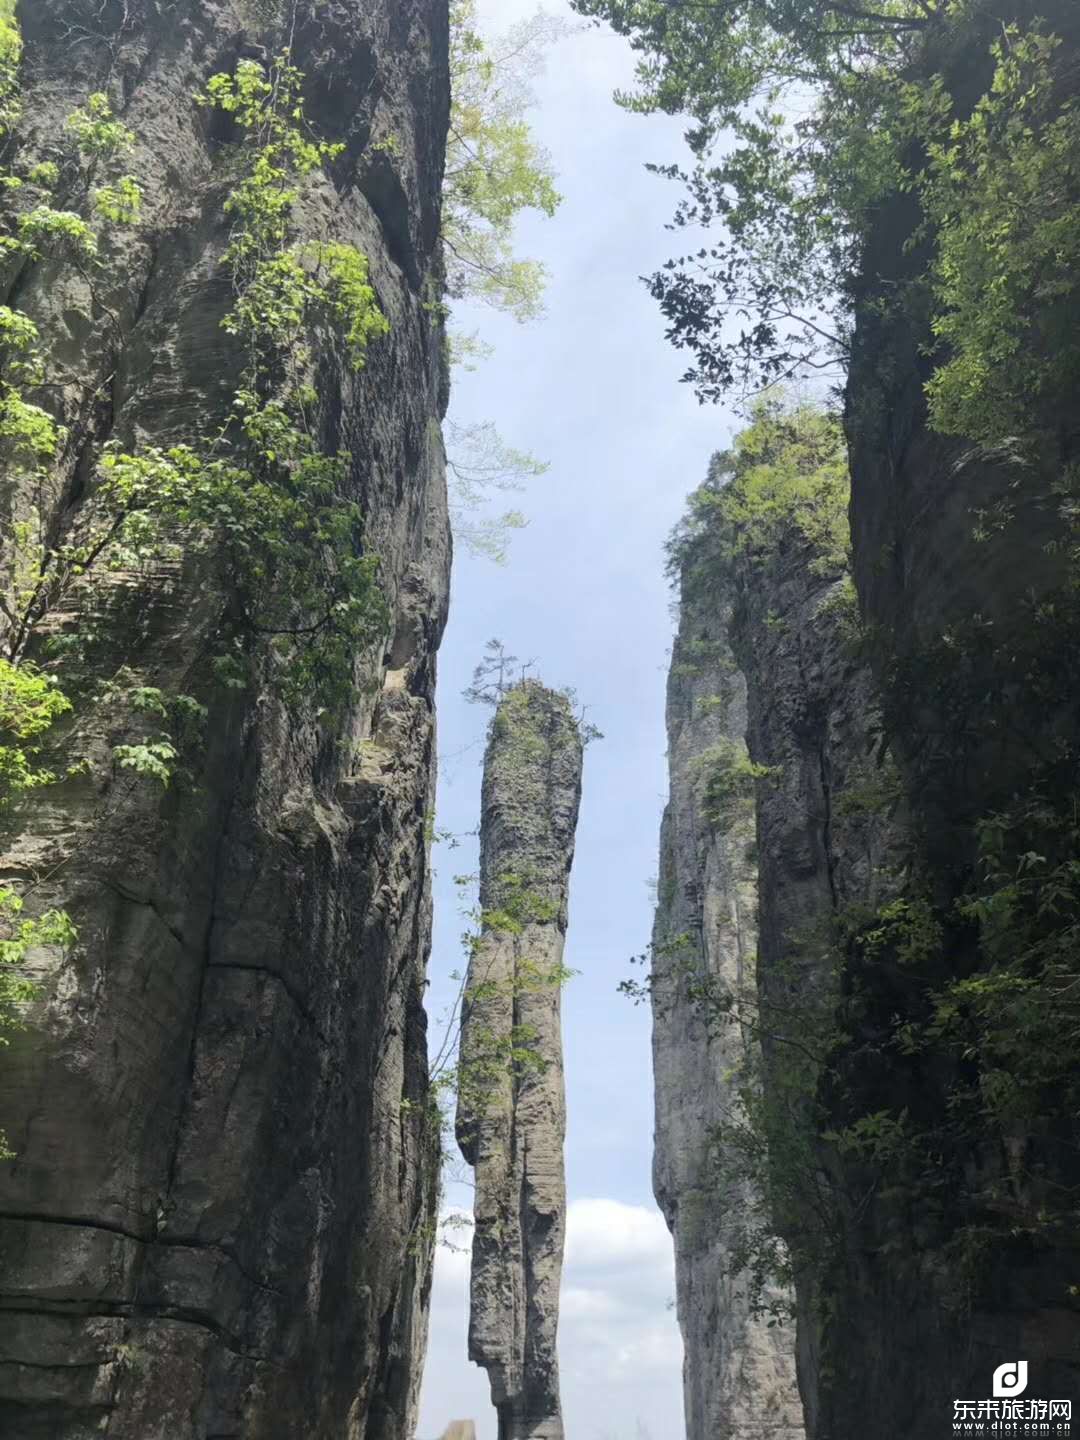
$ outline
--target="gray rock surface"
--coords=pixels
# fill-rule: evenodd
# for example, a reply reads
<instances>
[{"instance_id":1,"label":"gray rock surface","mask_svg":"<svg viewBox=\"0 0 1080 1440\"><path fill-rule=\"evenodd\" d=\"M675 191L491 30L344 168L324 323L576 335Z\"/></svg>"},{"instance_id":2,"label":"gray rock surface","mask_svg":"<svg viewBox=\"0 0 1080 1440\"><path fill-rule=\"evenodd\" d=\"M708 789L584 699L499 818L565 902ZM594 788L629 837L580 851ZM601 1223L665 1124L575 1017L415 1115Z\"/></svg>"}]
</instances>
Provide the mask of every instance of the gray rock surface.
<instances>
[{"instance_id":1,"label":"gray rock surface","mask_svg":"<svg viewBox=\"0 0 1080 1440\"><path fill-rule=\"evenodd\" d=\"M1075 587L1074 520L1060 503L1062 478L1075 467L1078 439L1076 400L1056 414L1030 415L1040 443L988 449L930 430L923 390L931 347L924 309L881 302L905 289L926 265L926 245L908 242L919 220L909 193L878 209L854 289L858 306L845 414L851 452L853 568L913 826L912 869L929 877L934 901L946 918L979 869L978 822L1045 788L1044 756L1058 744L1074 746L1080 722L1076 683L1038 684L1039 615ZM834 1277L831 1325L823 1329L815 1437L826 1440L864 1430L870 1415L882 1440L898 1440L942 1423L956 1397L988 1397L992 1371L1014 1355L1030 1363L1030 1397L1080 1396L1080 1254L1072 1211L1053 1222L1057 1194L1076 1193L1077 1120L1048 1095L1045 1112L1014 1125L1000 1123L988 1105L984 1122L965 1135L945 1194L907 1193L889 1177L863 1209L845 1272ZM997 967L991 944L956 924L934 963L920 967L920 991L884 965L864 980L870 1014L919 1013L921 992ZM930 1055L882 1079L868 1068L862 1077L870 1108L916 1106L924 1126L950 1114L964 1066L948 1055ZM928 59L953 93L966 98L985 85L979 46ZM1070 56L1068 83L1074 87L1080 43L1080 13L1070 0L1047 0L1035 8ZM993 23L1030 22L1031 5L1009 2ZM852 1205L868 1180L853 1165L841 1181ZM975 1265L964 1254L972 1233L982 1224L989 1238ZM1063 677L1076 644L1075 629L1059 639ZM1075 780L1058 779L1054 797L1075 792ZM943 641L954 647L941 668ZM978 627L989 643L972 644Z\"/></svg>"},{"instance_id":2,"label":"gray rock surface","mask_svg":"<svg viewBox=\"0 0 1080 1440\"><path fill-rule=\"evenodd\" d=\"M739 1104L737 1073L755 1042L737 1023L709 1024L697 994L704 982L739 996L754 991L757 947L757 872L753 791L736 797L717 814L710 802L709 781L717 765L746 757L747 694L730 646L735 587L731 576L717 575L707 594L684 592L669 679L667 711L670 800L663 820L651 981L655 1088L654 1189L675 1241L678 1318L683 1337L686 1436L697 1440L802 1440L802 1413L796 1386L793 1325L770 1326L767 1313L751 1313L750 1278L740 1267L741 1238L761 1209L762 1197L731 1175L731 1158L716 1130ZM776 1292L762 1299L782 1307L786 1297Z\"/></svg>"},{"instance_id":3,"label":"gray rock surface","mask_svg":"<svg viewBox=\"0 0 1080 1440\"><path fill-rule=\"evenodd\" d=\"M71 913L80 936L71 953L35 957L43 997L0 1067L0 1117L18 1157L0 1168L0 1433L36 1440L405 1440L411 1437L425 1337L438 1156L424 1120L427 1075L423 985L429 934L427 816L433 803L434 659L445 616L449 546L439 420L445 394L441 333L428 303L437 274L438 207L448 100L446 7L435 0L331 0L295 7L295 60L306 71L311 120L347 151L303 203L305 229L360 245L391 328L355 377L330 346L318 358L322 425L353 456L349 484L367 518L367 541L378 553L392 621L386 643L360 659L363 697L340 725L283 708L271 687L230 695L214 684L205 657L222 599L214 568L199 559L130 589L107 616L114 665L127 664L143 684L200 697L210 708L204 743L187 760L191 778L165 791L110 765L110 743L130 737L125 715L75 738L93 761L89 772L36 796L2 860L2 878ZM46 263L4 277L72 375L59 400L73 438L55 479L55 514L77 496L83 456L105 440L212 435L228 405L238 366L219 322L230 298L219 262L227 237L220 138L192 95L215 72L282 42L277 5L225 0L32 1L18 6L26 40L26 147L41 154L88 92L106 88L140 141L130 166L146 187L143 223L111 253L98 293Z\"/></svg>"},{"instance_id":4,"label":"gray rock surface","mask_svg":"<svg viewBox=\"0 0 1080 1440\"><path fill-rule=\"evenodd\" d=\"M563 1152L565 1120L561 1027L562 960L567 921L567 895L581 789L582 740L567 698L527 680L504 697L495 715L485 758L481 824L481 902L484 929L470 959L462 1026L457 1134L462 1153L475 1170L469 1356L488 1371L501 1440L563 1440L556 1350L566 1205Z\"/></svg>"},{"instance_id":5,"label":"gray rock surface","mask_svg":"<svg viewBox=\"0 0 1080 1440\"><path fill-rule=\"evenodd\" d=\"M822 1386L844 1389L859 1383L837 1349L831 1326L837 1273L859 1242L859 1216L865 1193L836 1174L836 1153L820 1138L827 1087L825 1062L844 982L838 924L857 908L874 909L891 897L903 857L904 816L876 797L888 774L879 767L880 708L873 678L851 643L844 574L826 568L800 534L789 530L767 552L735 567L739 599L733 646L748 687L747 742L751 759L771 772L756 785L759 889L758 987L763 1036L765 1093L781 1117L785 1154L773 1157L773 1220L793 1244L797 1298L798 1373L807 1436L839 1440L870 1426L873 1410L867 1407L859 1430L832 1430L822 1408ZM888 1422L873 1420L875 1435Z\"/></svg>"}]
</instances>

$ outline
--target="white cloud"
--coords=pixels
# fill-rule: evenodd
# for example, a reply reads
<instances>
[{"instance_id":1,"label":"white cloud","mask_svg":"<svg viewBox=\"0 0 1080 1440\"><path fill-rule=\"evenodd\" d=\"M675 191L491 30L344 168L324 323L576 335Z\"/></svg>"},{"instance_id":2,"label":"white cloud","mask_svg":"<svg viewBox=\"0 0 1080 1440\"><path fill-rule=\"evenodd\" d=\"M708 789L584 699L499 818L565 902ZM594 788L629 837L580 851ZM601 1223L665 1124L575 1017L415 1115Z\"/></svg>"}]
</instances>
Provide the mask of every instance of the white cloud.
<instances>
[{"instance_id":1,"label":"white cloud","mask_svg":"<svg viewBox=\"0 0 1080 1440\"><path fill-rule=\"evenodd\" d=\"M568 1212L566 1257L568 1266L589 1269L626 1265L671 1267L672 1244L664 1221L658 1210L605 1198L584 1198L573 1201Z\"/></svg>"},{"instance_id":2,"label":"white cloud","mask_svg":"<svg viewBox=\"0 0 1080 1440\"><path fill-rule=\"evenodd\" d=\"M586 1321L611 1318L620 1313L620 1307L615 1298L608 1293L584 1288L564 1286L561 1298L561 1307L560 1311L563 1325L575 1320Z\"/></svg>"},{"instance_id":3,"label":"white cloud","mask_svg":"<svg viewBox=\"0 0 1080 1440\"><path fill-rule=\"evenodd\" d=\"M565 1415L593 1421L593 1432L577 1430L583 1440L605 1436L603 1417L610 1415L619 1434L638 1423L669 1440L672 1414L681 1414L681 1344L671 1304L674 1287L672 1245L662 1217L655 1209L603 1197L575 1199L569 1206L559 1345ZM443 1247L437 1252L432 1311L432 1336L420 1435L436 1434L451 1415L470 1415L477 1420L479 1440L494 1440L495 1426L484 1374L466 1363L468 1292L468 1253ZM445 1231L457 1246L468 1246L468 1231L454 1224Z\"/></svg>"}]
</instances>

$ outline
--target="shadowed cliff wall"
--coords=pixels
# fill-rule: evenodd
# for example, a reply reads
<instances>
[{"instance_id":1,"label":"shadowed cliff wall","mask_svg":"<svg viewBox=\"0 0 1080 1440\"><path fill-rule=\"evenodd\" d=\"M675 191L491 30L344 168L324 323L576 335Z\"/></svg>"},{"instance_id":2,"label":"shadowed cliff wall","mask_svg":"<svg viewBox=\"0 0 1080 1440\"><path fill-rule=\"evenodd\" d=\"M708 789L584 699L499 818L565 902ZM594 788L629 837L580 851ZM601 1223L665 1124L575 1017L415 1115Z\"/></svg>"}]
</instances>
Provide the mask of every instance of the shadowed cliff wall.
<instances>
[{"instance_id":1,"label":"shadowed cliff wall","mask_svg":"<svg viewBox=\"0 0 1080 1440\"><path fill-rule=\"evenodd\" d=\"M73 437L56 476L56 516L78 503L86 459L108 440L200 439L222 424L237 380L237 355L219 323L231 300L221 260L231 224L221 209L230 184L225 138L194 96L212 74L292 44L313 125L345 151L301 201L300 232L354 244L370 257L372 281L391 328L355 376L329 339L316 355L319 425L328 447L349 450L348 495L360 503L391 616L384 642L358 658L358 699L331 724L302 702L286 706L269 682L235 693L215 684L207 660L222 601L214 560L199 556L141 582L107 616L110 666L127 666L142 684L194 696L209 708L204 740L185 760L189 775L166 791L111 764L108 716L78 737L90 771L33 797L1 862L5 880L70 913L79 935L70 952L33 957L42 995L0 1069L0 1112L17 1159L0 1168L0 1429L23 1440L78 1440L106 1432L117 1440L331 1440L408 1440L425 1341L437 1156L422 1121L427 1074L422 988L430 933L426 819L433 801L435 655L445 617L449 548L439 419L446 394L440 331L428 303L436 283L440 183L448 104L446 8L436 0L333 0L326 4L36 0L18 7L25 41L23 147L44 154L77 103L103 89L138 140L130 165L145 187L142 220L111 252L95 291L43 261L7 277L8 295L33 316L68 374L57 403Z\"/></svg>"}]
</instances>

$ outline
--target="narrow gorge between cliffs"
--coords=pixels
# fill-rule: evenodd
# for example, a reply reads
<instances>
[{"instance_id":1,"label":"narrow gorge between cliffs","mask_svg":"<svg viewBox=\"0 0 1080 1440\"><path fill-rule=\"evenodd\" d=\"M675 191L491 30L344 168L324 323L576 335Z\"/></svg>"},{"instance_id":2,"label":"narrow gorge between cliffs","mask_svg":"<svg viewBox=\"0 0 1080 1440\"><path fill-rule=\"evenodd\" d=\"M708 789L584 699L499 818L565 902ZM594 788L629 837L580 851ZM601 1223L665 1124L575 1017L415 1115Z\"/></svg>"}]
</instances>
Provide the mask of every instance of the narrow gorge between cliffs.
<instances>
[{"instance_id":1,"label":"narrow gorge between cliffs","mask_svg":"<svg viewBox=\"0 0 1080 1440\"><path fill-rule=\"evenodd\" d=\"M1080 1423L1080 10L1070 0L520 0L0 0L0 1437L22 1440L929 1440L962 1434L1071 1436Z\"/></svg>"}]
</instances>

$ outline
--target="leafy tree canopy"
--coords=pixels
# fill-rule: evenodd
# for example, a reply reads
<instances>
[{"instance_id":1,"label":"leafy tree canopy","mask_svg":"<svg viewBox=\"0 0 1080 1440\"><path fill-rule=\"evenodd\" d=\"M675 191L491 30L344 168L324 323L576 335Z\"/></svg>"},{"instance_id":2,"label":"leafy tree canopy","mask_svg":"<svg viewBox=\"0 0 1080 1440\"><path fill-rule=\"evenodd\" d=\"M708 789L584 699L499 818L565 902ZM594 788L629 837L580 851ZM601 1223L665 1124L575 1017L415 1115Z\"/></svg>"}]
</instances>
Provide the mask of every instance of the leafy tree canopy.
<instances>
[{"instance_id":1,"label":"leafy tree canopy","mask_svg":"<svg viewBox=\"0 0 1080 1440\"><path fill-rule=\"evenodd\" d=\"M521 212L533 209L551 217L560 203L549 158L534 139L526 115L534 100L527 80L541 61L543 48L558 34L559 27L541 12L494 40L483 36L477 22L477 0L455 0L451 7L451 58L452 107L443 201L443 237L447 255L447 287L451 298L470 298L528 321L541 313L545 273L541 263L514 255L514 225Z\"/></svg>"},{"instance_id":2,"label":"leafy tree canopy","mask_svg":"<svg viewBox=\"0 0 1080 1440\"><path fill-rule=\"evenodd\" d=\"M687 235L687 251L648 280L668 322L668 337L694 357L686 377L706 400L845 362L850 329L851 279L861 273L864 245L876 209L887 195L910 190L922 204L928 266L917 282L928 297L935 353L947 372L931 388L932 419L939 429L993 442L1076 373L1077 357L1070 320L1080 302L1074 241L1080 219L1080 171L1075 160L1080 122L1069 81L1077 40L1061 45L1059 35L1076 28L1075 6L1042 0L1039 17L1020 0L990 5L989 0L571 0L580 14L608 21L640 54L637 89L617 97L627 109L687 114L693 163L659 168L688 187L674 224ZM1004 358L1011 373L994 374Z\"/></svg>"},{"instance_id":3,"label":"leafy tree canopy","mask_svg":"<svg viewBox=\"0 0 1080 1440\"><path fill-rule=\"evenodd\" d=\"M550 159L534 138L527 117L535 99L530 84L543 65L545 49L565 31L563 23L541 11L495 38L480 31L477 0L453 0L450 11L452 106L443 199L443 234L449 299L485 305L526 323L541 316L547 275L542 263L515 253L515 226L522 212L532 210L552 217L560 203ZM544 463L504 442L491 422L456 424L447 425L452 524L456 539L472 552L504 563L511 533L526 523L517 509L484 514L486 502L498 491L518 490L548 469ZM467 368L490 352L478 335L450 332L451 360Z\"/></svg>"}]
</instances>

